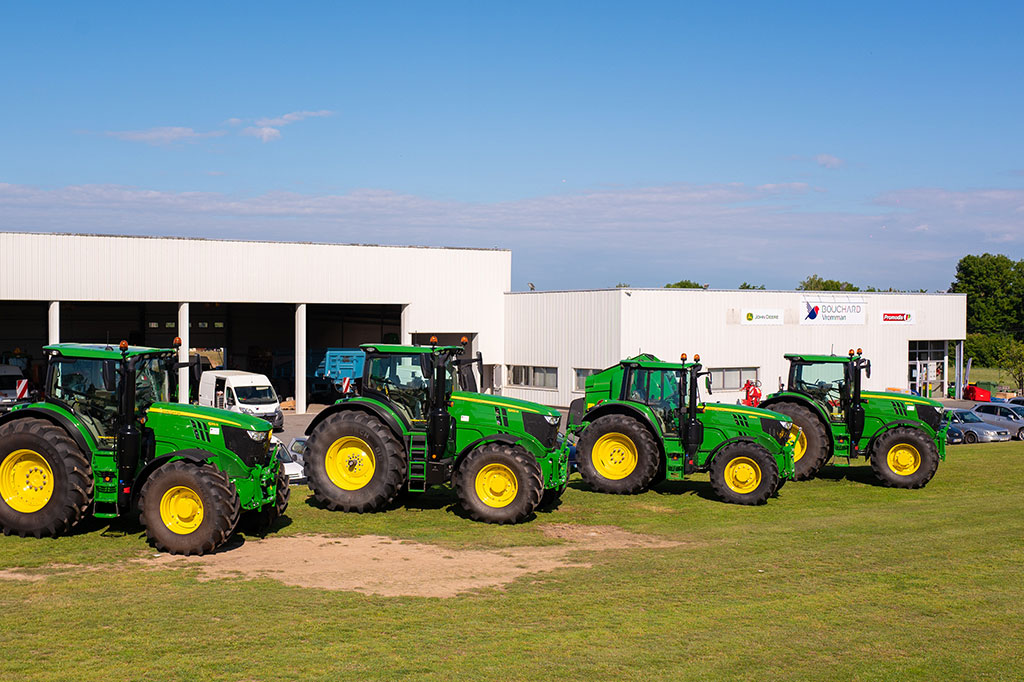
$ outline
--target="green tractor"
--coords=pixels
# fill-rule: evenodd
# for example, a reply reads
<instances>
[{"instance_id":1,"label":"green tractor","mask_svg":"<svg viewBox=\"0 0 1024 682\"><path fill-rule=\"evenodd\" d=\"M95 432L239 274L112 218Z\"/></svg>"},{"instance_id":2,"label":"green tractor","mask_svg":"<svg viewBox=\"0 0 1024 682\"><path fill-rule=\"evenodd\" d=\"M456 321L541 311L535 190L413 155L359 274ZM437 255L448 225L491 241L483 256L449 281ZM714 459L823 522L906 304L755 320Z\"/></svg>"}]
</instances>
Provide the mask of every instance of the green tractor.
<instances>
[{"instance_id":1,"label":"green tractor","mask_svg":"<svg viewBox=\"0 0 1024 682\"><path fill-rule=\"evenodd\" d=\"M698 379L704 375L710 392L709 372L702 372L699 355L689 364L684 353L680 363L663 362L648 353L625 360L586 379L585 396L572 402L567 433L576 439L576 465L583 479L596 491L628 495L641 492L660 479L681 480L694 472L708 472L714 491L724 501L747 505L764 504L793 474L793 448L800 432L786 416L758 408L699 402Z\"/></svg>"},{"instance_id":2,"label":"green tractor","mask_svg":"<svg viewBox=\"0 0 1024 682\"><path fill-rule=\"evenodd\" d=\"M308 427L304 463L308 484L319 501L333 511L367 512L383 510L398 494L423 492L430 486L451 483L464 510L475 520L494 523L516 523L527 519L538 507L553 504L564 490L568 474L568 447L558 430L562 416L557 410L527 401L460 391L459 358L465 347L364 344L359 350L359 362L348 365L347 375L331 375L344 396L319 414Z\"/></svg>"},{"instance_id":3,"label":"green tractor","mask_svg":"<svg viewBox=\"0 0 1024 682\"><path fill-rule=\"evenodd\" d=\"M789 416L802 432L794 450L796 480L811 479L831 457L836 466L849 466L854 458L867 457L878 480L889 487L921 488L934 476L940 460L945 460L946 428L941 403L930 399L899 393L861 391L862 371L870 379L870 361L862 357L860 349L850 349L848 356L787 354L790 365L788 388L767 397L760 405Z\"/></svg>"},{"instance_id":4,"label":"green tractor","mask_svg":"<svg viewBox=\"0 0 1024 682\"><path fill-rule=\"evenodd\" d=\"M176 350L132 347L122 340L118 350L104 345L58 344L44 347L48 362L43 401L19 407L0 418L0 526L6 535L58 536L71 530L86 515L109 520L138 510L148 538L158 550L176 554L205 554L218 548L233 534L241 516L247 517L255 528L266 530L286 509L289 497L288 481L271 442L270 424L260 419L227 411L169 402L171 370L177 367Z\"/></svg>"}]
</instances>

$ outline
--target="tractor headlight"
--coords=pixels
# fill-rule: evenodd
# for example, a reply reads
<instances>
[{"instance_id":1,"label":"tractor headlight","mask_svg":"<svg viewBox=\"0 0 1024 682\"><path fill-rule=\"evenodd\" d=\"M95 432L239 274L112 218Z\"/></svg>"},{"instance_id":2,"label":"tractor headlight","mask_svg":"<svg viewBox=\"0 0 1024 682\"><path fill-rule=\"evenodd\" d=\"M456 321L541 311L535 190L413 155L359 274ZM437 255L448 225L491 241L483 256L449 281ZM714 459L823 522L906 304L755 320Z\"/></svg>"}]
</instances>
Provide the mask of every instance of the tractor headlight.
<instances>
[{"instance_id":1,"label":"tractor headlight","mask_svg":"<svg viewBox=\"0 0 1024 682\"><path fill-rule=\"evenodd\" d=\"M786 421L780 421L781 426L784 430L788 431L790 430L792 426L792 422Z\"/></svg>"},{"instance_id":2,"label":"tractor headlight","mask_svg":"<svg viewBox=\"0 0 1024 682\"><path fill-rule=\"evenodd\" d=\"M269 439L270 432L250 430L247 430L247 434L253 441L260 442L264 441Z\"/></svg>"},{"instance_id":3,"label":"tractor headlight","mask_svg":"<svg viewBox=\"0 0 1024 682\"><path fill-rule=\"evenodd\" d=\"M557 415L555 416L545 415L544 418L547 422L547 423L551 425L556 426L560 424L561 416Z\"/></svg>"}]
</instances>

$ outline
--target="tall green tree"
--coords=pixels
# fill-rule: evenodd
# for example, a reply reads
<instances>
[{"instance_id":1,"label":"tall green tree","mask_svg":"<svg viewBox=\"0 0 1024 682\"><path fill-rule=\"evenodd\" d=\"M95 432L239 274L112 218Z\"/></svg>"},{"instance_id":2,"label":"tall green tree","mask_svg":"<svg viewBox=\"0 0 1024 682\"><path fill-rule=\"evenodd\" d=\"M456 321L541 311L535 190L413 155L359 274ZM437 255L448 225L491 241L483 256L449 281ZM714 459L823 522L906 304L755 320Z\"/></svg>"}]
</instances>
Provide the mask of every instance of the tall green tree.
<instances>
[{"instance_id":1,"label":"tall green tree","mask_svg":"<svg viewBox=\"0 0 1024 682\"><path fill-rule=\"evenodd\" d=\"M812 274L799 283L796 289L807 291L860 291L858 287L849 282L832 279L825 279L816 274Z\"/></svg>"},{"instance_id":2,"label":"tall green tree","mask_svg":"<svg viewBox=\"0 0 1024 682\"><path fill-rule=\"evenodd\" d=\"M1000 366L1010 374L1014 381L1018 391L1024 392L1024 343L1014 340L1010 340L1002 351L1000 357Z\"/></svg>"},{"instance_id":3,"label":"tall green tree","mask_svg":"<svg viewBox=\"0 0 1024 682\"><path fill-rule=\"evenodd\" d=\"M950 286L950 293L967 293L967 332L983 334L1011 333L1019 338L1023 337L1024 316L1022 305L1024 301L1024 261L1016 262L1004 255L986 253L982 255L966 255L958 262L955 281Z\"/></svg>"},{"instance_id":4,"label":"tall green tree","mask_svg":"<svg viewBox=\"0 0 1024 682\"><path fill-rule=\"evenodd\" d=\"M684 279L674 283L667 283L663 288L705 288L704 286L692 280Z\"/></svg>"}]
</instances>

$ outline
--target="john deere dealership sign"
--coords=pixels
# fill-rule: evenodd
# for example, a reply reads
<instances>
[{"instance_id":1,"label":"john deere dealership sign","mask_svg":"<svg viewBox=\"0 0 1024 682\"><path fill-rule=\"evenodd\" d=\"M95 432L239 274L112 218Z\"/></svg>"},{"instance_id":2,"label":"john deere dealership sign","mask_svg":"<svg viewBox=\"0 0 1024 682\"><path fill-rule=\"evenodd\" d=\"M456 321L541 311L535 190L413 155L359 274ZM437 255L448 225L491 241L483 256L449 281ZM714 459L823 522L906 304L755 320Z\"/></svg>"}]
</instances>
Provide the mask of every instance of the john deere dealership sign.
<instances>
[{"instance_id":1,"label":"john deere dealership sign","mask_svg":"<svg viewBox=\"0 0 1024 682\"><path fill-rule=\"evenodd\" d=\"M802 296L801 301L800 319L802 325L865 325L867 304L862 300L836 296Z\"/></svg>"},{"instance_id":2,"label":"john deere dealership sign","mask_svg":"<svg viewBox=\"0 0 1024 682\"><path fill-rule=\"evenodd\" d=\"M741 324L750 325L782 325L784 318L784 311L781 309L741 309Z\"/></svg>"}]
</instances>

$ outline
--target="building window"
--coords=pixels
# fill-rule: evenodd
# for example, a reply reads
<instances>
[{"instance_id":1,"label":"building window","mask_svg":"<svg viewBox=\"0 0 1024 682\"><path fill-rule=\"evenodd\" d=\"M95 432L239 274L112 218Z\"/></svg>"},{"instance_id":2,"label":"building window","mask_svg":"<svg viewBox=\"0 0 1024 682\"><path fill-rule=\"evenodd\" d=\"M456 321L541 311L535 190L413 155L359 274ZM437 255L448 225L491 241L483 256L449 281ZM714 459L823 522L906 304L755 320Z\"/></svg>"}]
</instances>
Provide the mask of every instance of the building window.
<instances>
[{"instance_id":1,"label":"building window","mask_svg":"<svg viewBox=\"0 0 1024 682\"><path fill-rule=\"evenodd\" d=\"M712 390L741 390L748 380L755 383L758 380L759 368L711 368Z\"/></svg>"},{"instance_id":2,"label":"building window","mask_svg":"<svg viewBox=\"0 0 1024 682\"><path fill-rule=\"evenodd\" d=\"M513 365L509 367L509 374L512 386L527 386L541 388L557 388L557 368L553 367L521 366Z\"/></svg>"},{"instance_id":3,"label":"building window","mask_svg":"<svg viewBox=\"0 0 1024 682\"><path fill-rule=\"evenodd\" d=\"M578 368L574 369L575 375L574 391L584 391L586 378L603 370L593 369L585 369Z\"/></svg>"}]
</instances>

